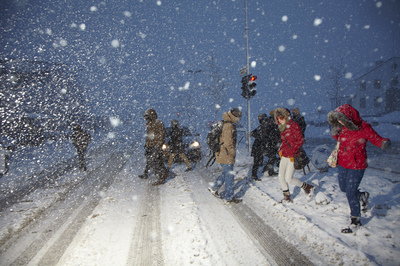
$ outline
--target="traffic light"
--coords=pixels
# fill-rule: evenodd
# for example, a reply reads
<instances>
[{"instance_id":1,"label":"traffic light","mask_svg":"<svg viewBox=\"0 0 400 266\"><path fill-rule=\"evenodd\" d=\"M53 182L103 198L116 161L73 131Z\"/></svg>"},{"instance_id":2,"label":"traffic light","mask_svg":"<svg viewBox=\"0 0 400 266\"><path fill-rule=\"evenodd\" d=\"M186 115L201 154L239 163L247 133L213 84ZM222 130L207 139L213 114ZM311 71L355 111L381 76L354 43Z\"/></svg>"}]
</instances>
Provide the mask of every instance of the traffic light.
<instances>
[{"instance_id":1,"label":"traffic light","mask_svg":"<svg viewBox=\"0 0 400 266\"><path fill-rule=\"evenodd\" d=\"M242 92L241 96L247 99L248 99L254 96L256 93L257 92L255 88L256 86L255 79L256 81L257 77L252 75L253 74L248 74L250 75L243 76L241 81L242 85L241 90L242 88Z\"/></svg>"},{"instance_id":2,"label":"traffic light","mask_svg":"<svg viewBox=\"0 0 400 266\"><path fill-rule=\"evenodd\" d=\"M254 96L255 96L256 92L257 94L256 88L255 88L257 84L256 85L255 81L257 78L257 76L251 76L249 80L248 86L249 88L249 96L250 98Z\"/></svg>"},{"instance_id":3,"label":"traffic light","mask_svg":"<svg viewBox=\"0 0 400 266\"><path fill-rule=\"evenodd\" d=\"M249 96L249 92L248 83L251 76L251 74L249 75L243 76L241 81L242 85L241 90L242 88L242 91L241 96L247 99Z\"/></svg>"}]
</instances>

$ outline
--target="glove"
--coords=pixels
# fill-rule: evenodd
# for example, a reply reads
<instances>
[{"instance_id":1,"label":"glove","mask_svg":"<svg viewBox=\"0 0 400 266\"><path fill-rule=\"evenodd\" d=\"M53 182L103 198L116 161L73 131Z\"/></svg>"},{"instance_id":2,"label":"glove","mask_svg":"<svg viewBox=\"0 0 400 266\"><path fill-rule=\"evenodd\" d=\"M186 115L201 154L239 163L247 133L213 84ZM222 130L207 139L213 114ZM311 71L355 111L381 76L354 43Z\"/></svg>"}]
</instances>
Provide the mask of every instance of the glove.
<instances>
[{"instance_id":1,"label":"glove","mask_svg":"<svg viewBox=\"0 0 400 266\"><path fill-rule=\"evenodd\" d=\"M383 141L381 148L384 150L386 150L390 148L391 146L391 142L389 141Z\"/></svg>"},{"instance_id":2,"label":"glove","mask_svg":"<svg viewBox=\"0 0 400 266\"><path fill-rule=\"evenodd\" d=\"M290 157L290 161L293 162L294 162L294 157Z\"/></svg>"},{"instance_id":3,"label":"glove","mask_svg":"<svg viewBox=\"0 0 400 266\"><path fill-rule=\"evenodd\" d=\"M280 152L278 153L280 158L282 158L282 152Z\"/></svg>"}]
</instances>

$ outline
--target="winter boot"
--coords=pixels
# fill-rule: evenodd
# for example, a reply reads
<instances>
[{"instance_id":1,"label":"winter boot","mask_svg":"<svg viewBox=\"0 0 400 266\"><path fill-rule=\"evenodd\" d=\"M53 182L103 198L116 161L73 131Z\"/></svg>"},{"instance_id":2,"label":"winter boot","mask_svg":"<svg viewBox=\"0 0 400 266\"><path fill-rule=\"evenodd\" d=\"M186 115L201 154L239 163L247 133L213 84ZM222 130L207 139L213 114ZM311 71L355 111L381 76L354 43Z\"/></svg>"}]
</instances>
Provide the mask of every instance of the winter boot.
<instances>
[{"instance_id":1,"label":"winter boot","mask_svg":"<svg viewBox=\"0 0 400 266\"><path fill-rule=\"evenodd\" d=\"M307 195L309 195L313 194L313 193L315 189L315 187L311 185L304 182L303 183L303 184L301 188L304 190Z\"/></svg>"},{"instance_id":2,"label":"winter boot","mask_svg":"<svg viewBox=\"0 0 400 266\"><path fill-rule=\"evenodd\" d=\"M349 227L341 230L342 233L352 233L361 226L362 226L361 222L360 221L360 217L351 217L351 223Z\"/></svg>"},{"instance_id":3,"label":"winter boot","mask_svg":"<svg viewBox=\"0 0 400 266\"><path fill-rule=\"evenodd\" d=\"M228 200L224 202L228 204L233 203L237 203L235 204L242 202L242 199L234 198L232 198L232 199L228 201Z\"/></svg>"},{"instance_id":4,"label":"winter boot","mask_svg":"<svg viewBox=\"0 0 400 266\"><path fill-rule=\"evenodd\" d=\"M285 190L284 192L283 190L283 196L284 196L280 203L290 203L291 201L290 193L289 190Z\"/></svg>"},{"instance_id":5,"label":"winter boot","mask_svg":"<svg viewBox=\"0 0 400 266\"><path fill-rule=\"evenodd\" d=\"M275 170L271 169L269 170L268 171L268 175L272 177L272 176L276 176L279 174L273 171Z\"/></svg>"},{"instance_id":6,"label":"winter boot","mask_svg":"<svg viewBox=\"0 0 400 266\"><path fill-rule=\"evenodd\" d=\"M167 170L164 175L156 182L151 185L155 186L164 184L169 175L169 173Z\"/></svg>"},{"instance_id":7,"label":"winter boot","mask_svg":"<svg viewBox=\"0 0 400 266\"><path fill-rule=\"evenodd\" d=\"M218 198L220 198L220 195L219 195L217 190L213 189L212 187L208 187L208 189L211 193L212 195Z\"/></svg>"},{"instance_id":8,"label":"winter boot","mask_svg":"<svg viewBox=\"0 0 400 266\"><path fill-rule=\"evenodd\" d=\"M147 179L148 177L148 175L147 174L144 174L137 176L142 179Z\"/></svg>"},{"instance_id":9,"label":"winter boot","mask_svg":"<svg viewBox=\"0 0 400 266\"><path fill-rule=\"evenodd\" d=\"M192 169L193 168L189 167L184 171L187 172L192 171Z\"/></svg>"},{"instance_id":10,"label":"winter boot","mask_svg":"<svg viewBox=\"0 0 400 266\"><path fill-rule=\"evenodd\" d=\"M361 210L364 212L366 212L368 208L369 196L370 195L369 192L360 192L359 197L358 196L360 203L361 201Z\"/></svg>"}]
</instances>

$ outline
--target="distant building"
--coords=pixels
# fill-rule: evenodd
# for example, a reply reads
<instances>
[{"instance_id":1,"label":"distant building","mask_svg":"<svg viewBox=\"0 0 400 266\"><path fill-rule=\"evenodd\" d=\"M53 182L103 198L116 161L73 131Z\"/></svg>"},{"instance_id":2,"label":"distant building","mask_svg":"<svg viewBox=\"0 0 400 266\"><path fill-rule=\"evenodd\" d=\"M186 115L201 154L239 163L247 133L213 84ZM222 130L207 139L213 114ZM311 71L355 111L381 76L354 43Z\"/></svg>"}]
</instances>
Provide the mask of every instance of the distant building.
<instances>
[{"instance_id":1,"label":"distant building","mask_svg":"<svg viewBox=\"0 0 400 266\"><path fill-rule=\"evenodd\" d=\"M400 110L400 88L399 84L400 62L400 57L393 57L386 61L377 61L375 67L355 80L354 81L355 95L351 98L347 97L346 103L350 104L358 110L362 116L377 116Z\"/></svg>"}]
</instances>

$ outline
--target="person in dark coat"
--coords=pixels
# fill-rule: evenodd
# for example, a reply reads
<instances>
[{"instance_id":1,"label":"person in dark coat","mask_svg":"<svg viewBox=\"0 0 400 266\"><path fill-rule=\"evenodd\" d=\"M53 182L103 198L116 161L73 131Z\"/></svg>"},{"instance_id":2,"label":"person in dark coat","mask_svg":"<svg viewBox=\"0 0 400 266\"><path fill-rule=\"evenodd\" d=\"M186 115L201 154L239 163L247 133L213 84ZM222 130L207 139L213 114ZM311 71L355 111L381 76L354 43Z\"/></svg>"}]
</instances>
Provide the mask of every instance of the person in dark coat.
<instances>
[{"instance_id":1,"label":"person in dark coat","mask_svg":"<svg viewBox=\"0 0 400 266\"><path fill-rule=\"evenodd\" d=\"M163 124L157 117L156 111L153 109L148 109L143 115L146 121L146 138L145 147L146 165L145 170L143 175L139 175L139 178L147 179L150 169L154 169L153 170L158 179L159 180L151 185L159 185L164 184L168 177L168 173L165 167L163 160L162 146L165 142L165 129Z\"/></svg>"},{"instance_id":2,"label":"person in dark coat","mask_svg":"<svg viewBox=\"0 0 400 266\"><path fill-rule=\"evenodd\" d=\"M257 174L258 172L258 168L262 166L263 166L263 158L266 152L267 141L269 137L268 135L267 126L267 115L263 113L262 113L257 116L259 122L259 126L251 132L251 136L254 138L253 147L252 145L251 155L253 158L252 175L252 179L256 181L261 181Z\"/></svg>"},{"instance_id":3,"label":"person in dark coat","mask_svg":"<svg viewBox=\"0 0 400 266\"><path fill-rule=\"evenodd\" d=\"M79 167L81 171L86 171L87 169L85 160L84 156L91 140L91 136L90 135L87 131L83 130L79 124L77 124L73 126L72 142L75 147L77 151L79 163Z\"/></svg>"},{"instance_id":4,"label":"person in dark coat","mask_svg":"<svg viewBox=\"0 0 400 266\"><path fill-rule=\"evenodd\" d=\"M263 172L264 172L268 171L268 175L271 176L275 176L279 173L274 172L274 167L275 163L278 167L279 165L280 160L279 156L277 157L278 150L280 146L281 142L281 137L280 132L274 118L274 110L270 111L270 117L266 118L267 133L268 131L267 138L265 155L269 158L266 165L263 170Z\"/></svg>"},{"instance_id":5,"label":"person in dark coat","mask_svg":"<svg viewBox=\"0 0 400 266\"><path fill-rule=\"evenodd\" d=\"M172 120L171 123L171 136L169 141L168 144L170 150L170 154L169 159L167 170L169 172L173 163L173 161L176 155L178 155L183 159L187 166L187 169L184 171L189 171L193 170L188 159L184 153L184 149L182 141L182 129L179 124L180 123L176 120Z\"/></svg>"},{"instance_id":6,"label":"person in dark coat","mask_svg":"<svg viewBox=\"0 0 400 266\"><path fill-rule=\"evenodd\" d=\"M299 108L298 109L297 107L292 110L293 120L298 123L301 129L302 135L303 133L303 137L305 137L306 124L305 119L300 113Z\"/></svg>"},{"instance_id":7,"label":"person in dark coat","mask_svg":"<svg viewBox=\"0 0 400 266\"><path fill-rule=\"evenodd\" d=\"M351 222L350 227L342 230L342 233L352 233L352 229L361 226L361 213L360 202L365 207L368 202L369 192L360 192L358 188L362 180L366 168L368 168L366 146L368 140L374 145L383 149L388 149L391 143L390 139L381 137L371 126L371 125L362 119L358 111L349 104L345 104L328 113L328 121L333 127L331 133L333 138L340 142L337 165L338 171L338 179L340 190L345 193L350 207L350 214Z\"/></svg>"}]
</instances>

